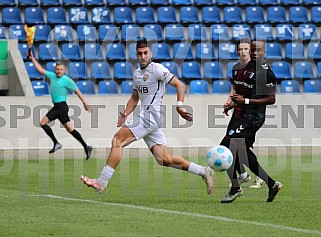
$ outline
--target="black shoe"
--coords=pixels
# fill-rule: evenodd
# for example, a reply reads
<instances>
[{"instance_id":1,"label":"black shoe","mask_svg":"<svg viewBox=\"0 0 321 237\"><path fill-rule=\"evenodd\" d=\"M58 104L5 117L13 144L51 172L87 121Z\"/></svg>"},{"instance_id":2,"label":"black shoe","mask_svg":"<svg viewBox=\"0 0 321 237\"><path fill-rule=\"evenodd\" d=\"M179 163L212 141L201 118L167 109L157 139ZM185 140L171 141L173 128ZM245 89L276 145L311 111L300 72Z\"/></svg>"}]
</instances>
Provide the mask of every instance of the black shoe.
<instances>
[{"instance_id":1,"label":"black shoe","mask_svg":"<svg viewBox=\"0 0 321 237\"><path fill-rule=\"evenodd\" d=\"M282 183L276 181L273 187L269 189L268 197L266 201L267 202L273 202L273 201L278 193L283 187Z\"/></svg>"},{"instance_id":2,"label":"black shoe","mask_svg":"<svg viewBox=\"0 0 321 237\"><path fill-rule=\"evenodd\" d=\"M91 153L93 148L92 146L87 146L85 150L86 156L86 160L87 160L91 157Z\"/></svg>"},{"instance_id":3,"label":"black shoe","mask_svg":"<svg viewBox=\"0 0 321 237\"><path fill-rule=\"evenodd\" d=\"M58 141L49 152L49 153L53 153L58 150L62 148L62 146Z\"/></svg>"},{"instance_id":4,"label":"black shoe","mask_svg":"<svg viewBox=\"0 0 321 237\"><path fill-rule=\"evenodd\" d=\"M243 189L240 187L239 189L233 190L233 187L229 192L221 201L221 203L229 203L233 202L236 198L242 196L243 194Z\"/></svg>"}]
</instances>

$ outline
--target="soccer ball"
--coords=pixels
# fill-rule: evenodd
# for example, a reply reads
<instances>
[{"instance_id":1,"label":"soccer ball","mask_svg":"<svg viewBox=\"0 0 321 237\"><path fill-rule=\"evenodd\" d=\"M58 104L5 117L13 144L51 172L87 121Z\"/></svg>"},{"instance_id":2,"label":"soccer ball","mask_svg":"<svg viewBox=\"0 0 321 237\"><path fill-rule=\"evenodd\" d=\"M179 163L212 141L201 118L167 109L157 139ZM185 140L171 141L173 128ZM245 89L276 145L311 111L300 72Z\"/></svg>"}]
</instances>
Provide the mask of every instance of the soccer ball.
<instances>
[{"instance_id":1,"label":"soccer ball","mask_svg":"<svg viewBox=\"0 0 321 237\"><path fill-rule=\"evenodd\" d=\"M219 145L211 148L207 153L207 162L208 166L212 168L213 170L221 172L222 171L224 171L230 168L232 164L233 160L233 156L231 151L226 147L221 145Z\"/></svg>"}]
</instances>

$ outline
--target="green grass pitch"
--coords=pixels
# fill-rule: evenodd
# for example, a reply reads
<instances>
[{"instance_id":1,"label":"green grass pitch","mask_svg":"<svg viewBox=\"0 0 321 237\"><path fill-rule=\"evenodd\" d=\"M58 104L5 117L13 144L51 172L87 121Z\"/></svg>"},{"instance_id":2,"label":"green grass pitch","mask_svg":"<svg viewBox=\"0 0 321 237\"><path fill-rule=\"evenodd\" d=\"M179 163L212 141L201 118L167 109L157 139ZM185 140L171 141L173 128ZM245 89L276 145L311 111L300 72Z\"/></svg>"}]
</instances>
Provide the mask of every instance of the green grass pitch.
<instances>
[{"instance_id":1,"label":"green grass pitch","mask_svg":"<svg viewBox=\"0 0 321 237\"><path fill-rule=\"evenodd\" d=\"M79 178L81 174L97 177L105 161L101 159L81 160L64 159L50 160L0 160L0 196L1 200L0 219L0 236L138 236L154 237L177 236L289 236L321 236L320 212L321 208L321 157L277 157L261 158L260 162L275 179L283 183L284 188L272 203L266 203L268 189L266 185L257 190L248 189L248 185L244 185L244 195L231 204L221 204L220 200L228 191L229 182L224 172L215 174L215 189L212 195L207 195L205 185L200 177L181 171L160 166L151 158L138 158L123 159L110 182L105 194L100 195L83 185ZM201 165L205 158L190 158Z\"/></svg>"}]
</instances>

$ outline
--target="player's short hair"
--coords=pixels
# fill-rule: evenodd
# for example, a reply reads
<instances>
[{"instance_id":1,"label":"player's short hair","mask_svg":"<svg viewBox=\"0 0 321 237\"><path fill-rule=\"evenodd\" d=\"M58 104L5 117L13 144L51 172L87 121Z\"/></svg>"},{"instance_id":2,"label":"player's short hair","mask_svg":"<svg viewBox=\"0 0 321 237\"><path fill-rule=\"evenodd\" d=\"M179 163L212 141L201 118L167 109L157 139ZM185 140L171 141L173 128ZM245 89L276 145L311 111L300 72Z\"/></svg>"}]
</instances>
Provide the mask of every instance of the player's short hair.
<instances>
[{"instance_id":1,"label":"player's short hair","mask_svg":"<svg viewBox=\"0 0 321 237\"><path fill-rule=\"evenodd\" d=\"M150 42L145 38L141 38L143 39L139 39L136 44L136 50L139 48L144 48L146 47L151 48Z\"/></svg>"},{"instance_id":2,"label":"player's short hair","mask_svg":"<svg viewBox=\"0 0 321 237\"><path fill-rule=\"evenodd\" d=\"M59 66L64 66L65 67L64 63L62 62L56 62L56 67Z\"/></svg>"},{"instance_id":3,"label":"player's short hair","mask_svg":"<svg viewBox=\"0 0 321 237\"><path fill-rule=\"evenodd\" d=\"M251 45L251 40L248 38L242 38L238 41L237 46L239 46L239 44L244 44L242 43L247 44Z\"/></svg>"}]
</instances>

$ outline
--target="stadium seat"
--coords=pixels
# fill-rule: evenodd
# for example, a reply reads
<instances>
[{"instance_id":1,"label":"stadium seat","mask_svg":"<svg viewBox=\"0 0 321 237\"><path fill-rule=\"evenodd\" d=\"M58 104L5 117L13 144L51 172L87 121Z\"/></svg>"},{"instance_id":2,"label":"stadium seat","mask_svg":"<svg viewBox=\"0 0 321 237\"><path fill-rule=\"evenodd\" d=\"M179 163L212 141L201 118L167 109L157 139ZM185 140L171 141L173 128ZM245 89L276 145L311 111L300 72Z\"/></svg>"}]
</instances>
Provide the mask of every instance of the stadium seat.
<instances>
[{"instance_id":1,"label":"stadium seat","mask_svg":"<svg viewBox=\"0 0 321 237\"><path fill-rule=\"evenodd\" d=\"M9 39L16 39L20 42L25 42L26 40L26 35L23 25L10 25L9 30Z\"/></svg>"},{"instance_id":2,"label":"stadium seat","mask_svg":"<svg viewBox=\"0 0 321 237\"><path fill-rule=\"evenodd\" d=\"M180 77L184 80L189 80L200 79L202 78L201 71L201 67L200 63L195 61L190 61L192 62L183 62L181 66L182 77Z\"/></svg>"},{"instance_id":3,"label":"stadium seat","mask_svg":"<svg viewBox=\"0 0 321 237\"><path fill-rule=\"evenodd\" d=\"M270 43L266 43L266 53L265 58L271 60L282 60L284 58L282 52L282 47L280 43L274 42L268 42Z\"/></svg>"},{"instance_id":4,"label":"stadium seat","mask_svg":"<svg viewBox=\"0 0 321 237\"><path fill-rule=\"evenodd\" d=\"M300 5L301 4L300 0L280 0L280 4L283 5L287 6L288 5Z\"/></svg>"},{"instance_id":5,"label":"stadium seat","mask_svg":"<svg viewBox=\"0 0 321 237\"><path fill-rule=\"evenodd\" d=\"M106 4L107 6L109 5L114 7L115 6L125 6L127 4L126 0L107 0Z\"/></svg>"},{"instance_id":6,"label":"stadium seat","mask_svg":"<svg viewBox=\"0 0 321 237\"><path fill-rule=\"evenodd\" d=\"M321 44L318 42L310 42L307 47L307 57L314 60L321 60Z\"/></svg>"},{"instance_id":7,"label":"stadium seat","mask_svg":"<svg viewBox=\"0 0 321 237\"><path fill-rule=\"evenodd\" d=\"M79 24L90 24L88 17L88 12L86 8L84 7L73 7L69 9L69 23L72 24L78 25Z\"/></svg>"},{"instance_id":8,"label":"stadium seat","mask_svg":"<svg viewBox=\"0 0 321 237\"><path fill-rule=\"evenodd\" d=\"M166 62L161 62L162 65L166 68L174 75L178 78L180 78L179 69L178 64L176 62L168 61Z\"/></svg>"},{"instance_id":9,"label":"stadium seat","mask_svg":"<svg viewBox=\"0 0 321 237\"><path fill-rule=\"evenodd\" d=\"M214 62L205 62L204 65L204 77L205 79L216 80L224 79L225 78L223 70L223 67L221 63L217 61L212 61Z\"/></svg>"},{"instance_id":10,"label":"stadium seat","mask_svg":"<svg viewBox=\"0 0 321 237\"><path fill-rule=\"evenodd\" d=\"M38 54L39 60L44 61L55 61L60 60L60 55L57 53L60 51L57 45L56 44L48 43L40 43L38 47Z\"/></svg>"},{"instance_id":11,"label":"stadium seat","mask_svg":"<svg viewBox=\"0 0 321 237\"><path fill-rule=\"evenodd\" d=\"M274 72L276 79L280 81L283 80L288 80L292 79L291 65L288 62L284 61L279 61L277 62L273 62L271 67L273 72Z\"/></svg>"},{"instance_id":12,"label":"stadium seat","mask_svg":"<svg viewBox=\"0 0 321 237\"><path fill-rule=\"evenodd\" d=\"M36 0L18 0L17 2L19 7L34 7L38 6L38 1Z\"/></svg>"},{"instance_id":13,"label":"stadium seat","mask_svg":"<svg viewBox=\"0 0 321 237\"><path fill-rule=\"evenodd\" d=\"M207 6L214 5L214 0L194 0L194 5L198 7L201 6Z\"/></svg>"},{"instance_id":14,"label":"stadium seat","mask_svg":"<svg viewBox=\"0 0 321 237\"><path fill-rule=\"evenodd\" d=\"M114 25L103 24L105 25L100 25L98 29L98 37L100 41L112 42L116 42L119 41L118 32L119 32L119 28Z\"/></svg>"},{"instance_id":15,"label":"stadium seat","mask_svg":"<svg viewBox=\"0 0 321 237\"><path fill-rule=\"evenodd\" d=\"M111 76L109 64L105 62L93 62L91 65L91 78L95 80L95 81L104 80L109 80L113 78Z\"/></svg>"},{"instance_id":16,"label":"stadium seat","mask_svg":"<svg viewBox=\"0 0 321 237\"><path fill-rule=\"evenodd\" d=\"M316 79L316 75L315 73L316 69L313 63L312 63L308 61L300 61L294 63L294 78L297 79L301 79L305 80L310 79Z\"/></svg>"},{"instance_id":17,"label":"stadium seat","mask_svg":"<svg viewBox=\"0 0 321 237\"><path fill-rule=\"evenodd\" d=\"M127 62L116 62L114 65L114 79L117 80L121 80L132 79L133 77L133 67L131 63Z\"/></svg>"},{"instance_id":18,"label":"stadium seat","mask_svg":"<svg viewBox=\"0 0 321 237\"><path fill-rule=\"evenodd\" d=\"M114 14L114 23L117 24L134 24L134 22L132 12L130 8L128 7L116 7L113 12Z\"/></svg>"},{"instance_id":19,"label":"stadium seat","mask_svg":"<svg viewBox=\"0 0 321 237\"><path fill-rule=\"evenodd\" d=\"M317 72L318 78L321 78L321 62L318 62L317 65Z\"/></svg>"},{"instance_id":20,"label":"stadium seat","mask_svg":"<svg viewBox=\"0 0 321 237\"><path fill-rule=\"evenodd\" d=\"M125 80L127 81L122 81L121 86L121 94L132 94L133 88L133 81L131 80Z\"/></svg>"},{"instance_id":21,"label":"stadium seat","mask_svg":"<svg viewBox=\"0 0 321 237\"><path fill-rule=\"evenodd\" d=\"M243 23L242 10L240 7L234 6L226 6L228 7L224 7L224 22L225 24L238 23Z\"/></svg>"},{"instance_id":22,"label":"stadium seat","mask_svg":"<svg viewBox=\"0 0 321 237\"><path fill-rule=\"evenodd\" d=\"M147 40L154 41L162 41L164 40L163 33L163 29L160 25L156 24L145 24L143 28L143 35Z\"/></svg>"},{"instance_id":23,"label":"stadium seat","mask_svg":"<svg viewBox=\"0 0 321 237\"><path fill-rule=\"evenodd\" d=\"M172 60L171 51L170 53L170 48L169 44L165 43L153 43L151 46L151 47L153 54L153 59L157 61L167 61Z\"/></svg>"},{"instance_id":24,"label":"stadium seat","mask_svg":"<svg viewBox=\"0 0 321 237\"><path fill-rule=\"evenodd\" d=\"M127 25L122 25L121 30L122 36L122 40L125 41L136 41L141 38L140 33L140 27L138 25L134 24L125 24Z\"/></svg>"},{"instance_id":25,"label":"stadium seat","mask_svg":"<svg viewBox=\"0 0 321 237\"><path fill-rule=\"evenodd\" d=\"M186 5L191 5L193 4L192 0L172 0L172 5L177 7L188 6Z\"/></svg>"},{"instance_id":26,"label":"stadium seat","mask_svg":"<svg viewBox=\"0 0 321 237\"><path fill-rule=\"evenodd\" d=\"M19 50L23 60L25 61L28 60L27 55L28 57L28 53L29 47L27 43L19 43L18 46ZM37 58L36 55L34 47L32 47L32 51L35 58Z\"/></svg>"},{"instance_id":27,"label":"stadium seat","mask_svg":"<svg viewBox=\"0 0 321 237\"><path fill-rule=\"evenodd\" d=\"M275 38L273 34L273 29L272 25L268 24L258 24L254 26L254 37L256 40L260 40L267 41L275 40Z\"/></svg>"},{"instance_id":28,"label":"stadium seat","mask_svg":"<svg viewBox=\"0 0 321 237\"><path fill-rule=\"evenodd\" d=\"M302 0L302 4L307 6L320 5L321 5L321 0Z\"/></svg>"},{"instance_id":29,"label":"stadium seat","mask_svg":"<svg viewBox=\"0 0 321 237\"><path fill-rule=\"evenodd\" d=\"M169 84L166 84L166 93L169 94L177 94L177 91L175 87Z\"/></svg>"},{"instance_id":30,"label":"stadium seat","mask_svg":"<svg viewBox=\"0 0 321 237\"><path fill-rule=\"evenodd\" d=\"M69 42L76 41L76 37L74 33L74 31L72 27L67 25L56 25L54 26L53 35L53 40L61 42Z\"/></svg>"},{"instance_id":31,"label":"stadium seat","mask_svg":"<svg viewBox=\"0 0 321 237\"><path fill-rule=\"evenodd\" d=\"M100 81L98 85L98 94L118 94L118 85L115 81L111 80L102 80L104 81Z\"/></svg>"},{"instance_id":32,"label":"stadium seat","mask_svg":"<svg viewBox=\"0 0 321 237\"><path fill-rule=\"evenodd\" d=\"M94 83L88 80L84 80L82 81L77 81L76 83L78 87L78 88L81 92L83 94L95 94L95 87Z\"/></svg>"},{"instance_id":33,"label":"stadium seat","mask_svg":"<svg viewBox=\"0 0 321 237\"><path fill-rule=\"evenodd\" d=\"M304 50L304 45L302 43L296 42L298 43L295 42L291 43L286 43L285 48L285 59L291 60L295 59L293 60L299 59L297 60L304 59L305 59Z\"/></svg>"},{"instance_id":34,"label":"stadium seat","mask_svg":"<svg viewBox=\"0 0 321 237\"><path fill-rule=\"evenodd\" d=\"M280 92L283 93L299 93L300 91L300 86L298 81L292 80L283 80L281 83L281 87Z\"/></svg>"},{"instance_id":35,"label":"stadium seat","mask_svg":"<svg viewBox=\"0 0 321 237\"><path fill-rule=\"evenodd\" d=\"M231 5L236 5L236 0L217 0L215 1L216 5L220 6Z\"/></svg>"},{"instance_id":36,"label":"stadium seat","mask_svg":"<svg viewBox=\"0 0 321 237\"><path fill-rule=\"evenodd\" d=\"M318 40L319 38L318 34L316 29L318 28L315 26L317 25L309 23L311 24L300 24L298 28L298 40L303 41L305 41Z\"/></svg>"},{"instance_id":37,"label":"stadium seat","mask_svg":"<svg viewBox=\"0 0 321 237\"><path fill-rule=\"evenodd\" d=\"M193 80L191 81L190 82L190 94L209 94L209 83L207 81L203 80Z\"/></svg>"},{"instance_id":38,"label":"stadium seat","mask_svg":"<svg viewBox=\"0 0 321 237\"><path fill-rule=\"evenodd\" d=\"M180 15L180 23L183 24L195 24L200 23L199 17L198 15L198 11L197 7L191 6L184 6L180 8L179 17Z\"/></svg>"},{"instance_id":39,"label":"stadium seat","mask_svg":"<svg viewBox=\"0 0 321 237\"><path fill-rule=\"evenodd\" d=\"M261 23L265 23L264 10L262 7L258 6L249 6L251 7L246 7L245 12L245 18L247 23L251 24L255 23L256 24Z\"/></svg>"},{"instance_id":40,"label":"stadium seat","mask_svg":"<svg viewBox=\"0 0 321 237\"><path fill-rule=\"evenodd\" d=\"M82 1L80 0L61 0L62 2L62 6L68 9L68 8L73 7L82 7L83 5Z\"/></svg>"},{"instance_id":41,"label":"stadium seat","mask_svg":"<svg viewBox=\"0 0 321 237\"><path fill-rule=\"evenodd\" d=\"M188 37L187 37L189 41L207 41L208 39L206 26L202 24L190 24L188 27Z\"/></svg>"},{"instance_id":42,"label":"stadium seat","mask_svg":"<svg viewBox=\"0 0 321 237\"><path fill-rule=\"evenodd\" d=\"M313 6L311 9L311 22L316 23L321 23L321 6Z\"/></svg>"},{"instance_id":43,"label":"stadium seat","mask_svg":"<svg viewBox=\"0 0 321 237\"><path fill-rule=\"evenodd\" d=\"M308 11L306 7L300 6L293 6L289 8L289 22L294 24L297 23L308 23L309 21L308 15Z\"/></svg>"},{"instance_id":44,"label":"stadium seat","mask_svg":"<svg viewBox=\"0 0 321 237\"><path fill-rule=\"evenodd\" d=\"M317 80L305 80L303 84L303 92L306 93L321 93L321 81Z\"/></svg>"},{"instance_id":45,"label":"stadium seat","mask_svg":"<svg viewBox=\"0 0 321 237\"><path fill-rule=\"evenodd\" d=\"M8 26L14 24L23 24L21 16L21 13L20 8L16 7L6 7L2 9L2 23L4 26Z\"/></svg>"},{"instance_id":46,"label":"stadium seat","mask_svg":"<svg viewBox=\"0 0 321 237\"><path fill-rule=\"evenodd\" d=\"M251 33L251 29L250 25L244 24L236 24L232 26L232 38L234 41L238 41L243 38L247 38L251 39L252 38Z\"/></svg>"},{"instance_id":47,"label":"stadium seat","mask_svg":"<svg viewBox=\"0 0 321 237\"><path fill-rule=\"evenodd\" d=\"M64 43L63 45L62 43L61 49L62 53L61 58L64 60L76 61L80 61L84 59L83 58L81 54L80 45L78 44L74 44Z\"/></svg>"},{"instance_id":48,"label":"stadium seat","mask_svg":"<svg viewBox=\"0 0 321 237\"><path fill-rule=\"evenodd\" d=\"M61 5L60 0L40 0L40 6L44 8L53 7L60 7Z\"/></svg>"},{"instance_id":49,"label":"stadium seat","mask_svg":"<svg viewBox=\"0 0 321 237\"><path fill-rule=\"evenodd\" d=\"M272 5L270 6L279 5L279 1L277 0L260 0L258 1L260 5L265 6L269 6Z\"/></svg>"},{"instance_id":50,"label":"stadium seat","mask_svg":"<svg viewBox=\"0 0 321 237\"><path fill-rule=\"evenodd\" d=\"M25 10L24 15L25 19L25 23L28 24L32 25L37 24L45 24L44 16L43 11L43 9L39 7L27 7Z\"/></svg>"},{"instance_id":51,"label":"stadium seat","mask_svg":"<svg viewBox=\"0 0 321 237\"><path fill-rule=\"evenodd\" d=\"M97 40L96 31L96 27L92 25L78 25L77 28L77 33L79 41L84 41L86 42L91 41L95 41Z\"/></svg>"},{"instance_id":52,"label":"stadium seat","mask_svg":"<svg viewBox=\"0 0 321 237\"><path fill-rule=\"evenodd\" d=\"M176 11L174 7L168 6L164 6L166 7L158 7L157 11L158 21L159 24L177 24L178 22L176 16Z\"/></svg>"},{"instance_id":53,"label":"stadium seat","mask_svg":"<svg viewBox=\"0 0 321 237\"><path fill-rule=\"evenodd\" d=\"M278 24L276 27L276 40L281 41L295 41L296 39L295 33L294 30L294 26L291 24Z\"/></svg>"},{"instance_id":54,"label":"stadium seat","mask_svg":"<svg viewBox=\"0 0 321 237\"><path fill-rule=\"evenodd\" d=\"M84 57L85 61L100 61L104 60L104 57L102 51L102 45L97 43L85 43L84 48Z\"/></svg>"},{"instance_id":55,"label":"stadium seat","mask_svg":"<svg viewBox=\"0 0 321 237\"><path fill-rule=\"evenodd\" d=\"M87 65L85 63L81 62L71 62L73 63L69 63L68 68L68 76L72 78L72 79L76 81L79 80L85 80L89 79L87 69Z\"/></svg>"},{"instance_id":56,"label":"stadium seat","mask_svg":"<svg viewBox=\"0 0 321 237\"><path fill-rule=\"evenodd\" d=\"M237 60L239 58L237 54L237 48L236 44L232 43L219 43L218 47L219 47L218 51L218 55L219 59L228 60Z\"/></svg>"},{"instance_id":57,"label":"stadium seat","mask_svg":"<svg viewBox=\"0 0 321 237\"><path fill-rule=\"evenodd\" d=\"M175 43L173 46L173 56L174 60L194 60L194 56L192 50L192 45L189 43L182 42L178 43Z\"/></svg>"},{"instance_id":58,"label":"stadium seat","mask_svg":"<svg viewBox=\"0 0 321 237\"><path fill-rule=\"evenodd\" d=\"M45 70L48 71L54 72L55 70L55 68L57 64L56 62L47 62L45 65Z\"/></svg>"},{"instance_id":59,"label":"stadium seat","mask_svg":"<svg viewBox=\"0 0 321 237\"><path fill-rule=\"evenodd\" d=\"M126 59L126 50L124 44L120 43L110 43L106 45L106 58L108 62L121 61L127 60Z\"/></svg>"},{"instance_id":60,"label":"stadium seat","mask_svg":"<svg viewBox=\"0 0 321 237\"><path fill-rule=\"evenodd\" d=\"M230 39L228 26L224 24L214 24L210 26L211 32L211 37L212 41L229 41Z\"/></svg>"},{"instance_id":61,"label":"stadium seat","mask_svg":"<svg viewBox=\"0 0 321 237\"><path fill-rule=\"evenodd\" d=\"M61 24L68 24L66 16L67 16L65 9L61 7L49 7L47 11L47 23L50 24L54 25Z\"/></svg>"},{"instance_id":62,"label":"stadium seat","mask_svg":"<svg viewBox=\"0 0 321 237\"><path fill-rule=\"evenodd\" d=\"M5 28L4 26L0 26L0 39L6 39L6 35Z\"/></svg>"},{"instance_id":63,"label":"stadium seat","mask_svg":"<svg viewBox=\"0 0 321 237\"><path fill-rule=\"evenodd\" d=\"M181 41L185 40L184 29L183 25L179 24L169 24L165 26L164 31L165 41Z\"/></svg>"},{"instance_id":64,"label":"stadium seat","mask_svg":"<svg viewBox=\"0 0 321 237\"><path fill-rule=\"evenodd\" d=\"M267 21L272 24L279 23L286 23L288 22L286 14L286 11L284 7L282 6L270 6L272 7L268 7L267 12Z\"/></svg>"},{"instance_id":65,"label":"stadium seat","mask_svg":"<svg viewBox=\"0 0 321 237\"><path fill-rule=\"evenodd\" d=\"M31 62L25 62L24 64L27 71L28 77L29 75L30 80L41 80L43 79L43 75L38 72L34 66L35 65Z\"/></svg>"},{"instance_id":66,"label":"stadium seat","mask_svg":"<svg viewBox=\"0 0 321 237\"><path fill-rule=\"evenodd\" d=\"M253 6L257 5L257 4L256 0L237 0L237 4L241 6L245 6L250 5L248 6Z\"/></svg>"},{"instance_id":67,"label":"stadium seat","mask_svg":"<svg viewBox=\"0 0 321 237\"><path fill-rule=\"evenodd\" d=\"M213 93L216 94L227 94L231 92L232 85L230 81L226 80L215 80L217 81L213 81Z\"/></svg>"},{"instance_id":68,"label":"stadium seat","mask_svg":"<svg viewBox=\"0 0 321 237\"><path fill-rule=\"evenodd\" d=\"M205 24L215 24L222 23L222 17L221 19L220 9L218 7L214 6L206 6L202 8L202 23Z\"/></svg>"},{"instance_id":69,"label":"stadium seat","mask_svg":"<svg viewBox=\"0 0 321 237\"><path fill-rule=\"evenodd\" d=\"M52 37L50 33L51 31L51 29L49 25L36 25L36 29L34 37L34 41L37 42L48 42L52 41Z\"/></svg>"},{"instance_id":70,"label":"stadium seat","mask_svg":"<svg viewBox=\"0 0 321 237\"><path fill-rule=\"evenodd\" d=\"M14 0L0 0L0 6L3 7L15 7L16 5L16 1Z\"/></svg>"},{"instance_id":71,"label":"stadium seat","mask_svg":"<svg viewBox=\"0 0 321 237\"><path fill-rule=\"evenodd\" d=\"M92 24L111 24L111 16L110 18L111 13L109 8L105 7L96 7L91 10L91 20Z\"/></svg>"},{"instance_id":72,"label":"stadium seat","mask_svg":"<svg viewBox=\"0 0 321 237\"><path fill-rule=\"evenodd\" d=\"M49 93L49 87L47 82L42 80L40 81L33 81L31 82L32 86L33 89L36 96L41 96L50 94Z\"/></svg>"},{"instance_id":73,"label":"stadium seat","mask_svg":"<svg viewBox=\"0 0 321 237\"><path fill-rule=\"evenodd\" d=\"M150 7L146 6L147 7L140 7L136 8L136 23L139 24L156 24L154 9Z\"/></svg>"},{"instance_id":74,"label":"stadium seat","mask_svg":"<svg viewBox=\"0 0 321 237\"><path fill-rule=\"evenodd\" d=\"M148 0L128 0L128 5L131 6L139 7L140 6L147 6L148 4Z\"/></svg>"},{"instance_id":75,"label":"stadium seat","mask_svg":"<svg viewBox=\"0 0 321 237\"><path fill-rule=\"evenodd\" d=\"M228 79L231 79L233 77L232 72L233 66L237 63L234 61L230 62L227 63L226 74Z\"/></svg>"},{"instance_id":76,"label":"stadium seat","mask_svg":"<svg viewBox=\"0 0 321 237\"><path fill-rule=\"evenodd\" d=\"M214 60L216 59L215 50L215 46L211 43L203 43L201 42L196 44L196 59L203 61L204 60Z\"/></svg>"},{"instance_id":77,"label":"stadium seat","mask_svg":"<svg viewBox=\"0 0 321 237\"><path fill-rule=\"evenodd\" d=\"M84 6L95 7L104 7L105 5L105 4L104 0L85 0L84 2Z\"/></svg>"},{"instance_id":78,"label":"stadium seat","mask_svg":"<svg viewBox=\"0 0 321 237\"><path fill-rule=\"evenodd\" d=\"M171 4L170 1L171 0L150 0L150 5L153 6L169 6Z\"/></svg>"},{"instance_id":79,"label":"stadium seat","mask_svg":"<svg viewBox=\"0 0 321 237\"><path fill-rule=\"evenodd\" d=\"M130 43L128 47L128 55L127 59L129 59L129 60L137 62L136 49L136 43Z\"/></svg>"}]
</instances>

